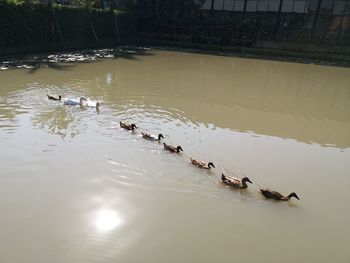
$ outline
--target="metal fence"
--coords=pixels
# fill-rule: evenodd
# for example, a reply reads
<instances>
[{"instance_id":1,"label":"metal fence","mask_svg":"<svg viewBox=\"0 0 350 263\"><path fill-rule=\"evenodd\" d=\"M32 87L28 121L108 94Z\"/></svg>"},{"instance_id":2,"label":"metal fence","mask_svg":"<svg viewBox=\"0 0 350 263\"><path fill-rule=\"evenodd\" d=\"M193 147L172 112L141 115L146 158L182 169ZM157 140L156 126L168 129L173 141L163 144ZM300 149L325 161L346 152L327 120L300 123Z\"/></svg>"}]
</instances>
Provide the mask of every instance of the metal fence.
<instances>
[{"instance_id":1,"label":"metal fence","mask_svg":"<svg viewBox=\"0 0 350 263\"><path fill-rule=\"evenodd\" d=\"M262 41L283 42L294 44L312 44L325 47L350 47L350 14L346 4L350 1L326 0L227 0L215 0L213 5L212 0L205 1L200 5L176 5L176 0L170 1L171 4L167 5L156 0L140 2L139 8L139 31L143 37L166 40L236 46L252 46Z\"/></svg>"}]
</instances>

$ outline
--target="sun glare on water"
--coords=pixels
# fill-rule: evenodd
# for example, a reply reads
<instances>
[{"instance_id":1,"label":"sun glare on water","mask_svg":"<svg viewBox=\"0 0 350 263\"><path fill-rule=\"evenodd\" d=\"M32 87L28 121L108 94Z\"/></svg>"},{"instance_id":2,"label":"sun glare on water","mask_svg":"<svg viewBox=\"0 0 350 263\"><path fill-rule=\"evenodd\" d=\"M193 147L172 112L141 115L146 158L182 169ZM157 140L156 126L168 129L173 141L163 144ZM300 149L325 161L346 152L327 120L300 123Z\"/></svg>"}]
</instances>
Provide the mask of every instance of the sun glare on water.
<instances>
[{"instance_id":1,"label":"sun glare on water","mask_svg":"<svg viewBox=\"0 0 350 263\"><path fill-rule=\"evenodd\" d=\"M95 222L95 225L98 230L101 231L105 232L106 231L110 231L114 229L119 226L122 222L120 215L115 211L113 210L102 210L98 212Z\"/></svg>"}]
</instances>

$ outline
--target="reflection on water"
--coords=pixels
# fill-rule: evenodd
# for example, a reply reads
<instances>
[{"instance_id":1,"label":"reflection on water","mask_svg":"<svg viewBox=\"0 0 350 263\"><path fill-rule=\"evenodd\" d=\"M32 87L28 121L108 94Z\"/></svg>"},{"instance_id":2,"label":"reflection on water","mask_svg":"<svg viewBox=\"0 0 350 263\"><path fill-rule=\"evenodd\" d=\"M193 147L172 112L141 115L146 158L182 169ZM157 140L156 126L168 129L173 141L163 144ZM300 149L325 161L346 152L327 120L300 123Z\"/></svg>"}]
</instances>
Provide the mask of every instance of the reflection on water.
<instances>
[{"instance_id":1,"label":"reflection on water","mask_svg":"<svg viewBox=\"0 0 350 263\"><path fill-rule=\"evenodd\" d=\"M75 113L65 107L59 107L55 106L55 108L47 111L35 114L32 118L33 125L41 129L46 129L49 133L54 134L59 134L62 138L66 137L68 131L74 120ZM79 134L79 128L74 130L74 127L72 127L70 133L73 136ZM79 125L79 123L75 123L75 125Z\"/></svg>"},{"instance_id":2,"label":"reflection on water","mask_svg":"<svg viewBox=\"0 0 350 263\"><path fill-rule=\"evenodd\" d=\"M97 229L102 232L107 232L112 230L119 226L122 222L122 220L121 218L116 211L110 210L102 210L98 212L97 215L95 223Z\"/></svg>"},{"instance_id":3,"label":"reflection on water","mask_svg":"<svg viewBox=\"0 0 350 263\"><path fill-rule=\"evenodd\" d=\"M240 262L255 262L259 260L274 262L349 262L348 246L350 229L350 215L348 209L350 179L348 175L350 168L350 108L349 69L193 54L155 51L150 52L151 56L132 54L88 64L80 64L60 70L53 68L41 68L35 71L21 70L1 72L0 107L0 205L5 212L0 219L0 254L3 261L14 262L232 262L232 246L236 249L235 259ZM46 93L68 97L86 96L102 102L99 114L94 108L70 107L47 99ZM270 187L286 194L295 191L303 199L286 203L268 202L258 192L258 187ZM220 183L221 172L240 177L247 176L254 182L246 191L235 190ZM144 140L140 135L141 131L164 135L164 142L182 146L184 153L172 154L164 150L161 143ZM189 157L213 161L216 167L210 171L198 170L189 163ZM134 134L119 127L120 120L136 123L140 127ZM44 251L36 249L45 245L48 249Z\"/></svg>"},{"instance_id":4,"label":"reflection on water","mask_svg":"<svg viewBox=\"0 0 350 263\"><path fill-rule=\"evenodd\" d=\"M55 72L55 83L39 72L35 73L43 78L43 82L34 93L20 91L16 98L13 93L12 99L20 99L16 101L6 100L2 105L1 114L10 117L20 109L25 110L23 102L31 108L37 108L38 104L45 107L42 95L46 92L68 96L86 95L106 101L106 105L117 112L124 112L125 119L151 106L158 107L159 111L166 110L184 121L190 120L194 123L206 123L241 131L252 131L256 133L294 139L305 142L332 145L343 148L348 147L350 143L347 134L350 128L348 124L350 120L349 107L350 89L349 91L346 69L288 63L257 61L209 56L205 59L197 55L179 54L177 58L173 56L171 65L163 66L166 61L163 57L158 57L159 63L154 63L151 67L138 61L112 60L103 62L105 66L94 67L95 75L90 79L89 65L82 65L76 70L69 70L65 73ZM12 79L6 79L6 72L3 77L5 83L11 83ZM338 124L344 126L344 131L337 129ZM76 71L82 77L76 82ZM290 128L286 129L282 122L288 123ZM223 112L231 118L223 118ZM30 77L24 75L24 81ZM34 85L29 83L31 90ZM177 81L168 81L175 78ZM112 70L102 71L107 68ZM58 127L63 123L57 123Z\"/></svg>"}]
</instances>

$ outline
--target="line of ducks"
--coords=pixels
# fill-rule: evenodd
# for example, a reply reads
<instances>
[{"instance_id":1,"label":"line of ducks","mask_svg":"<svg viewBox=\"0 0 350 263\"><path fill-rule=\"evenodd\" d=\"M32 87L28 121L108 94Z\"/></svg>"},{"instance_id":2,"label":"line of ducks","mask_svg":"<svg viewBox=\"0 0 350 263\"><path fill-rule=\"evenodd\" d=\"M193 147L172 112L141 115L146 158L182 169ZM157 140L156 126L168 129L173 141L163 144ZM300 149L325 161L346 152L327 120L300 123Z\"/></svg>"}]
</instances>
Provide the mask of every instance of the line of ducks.
<instances>
[{"instance_id":1,"label":"line of ducks","mask_svg":"<svg viewBox=\"0 0 350 263\"><path fill-rule=\"evenodd\" d=\"M243 177L242 179L231 176L227 176L223 172L221 176L221 181L225 184L234 188L239 189L247 189L248 187L247 182L251 184L253 182L247 177ZM288 201L293 197L300 200L295 192L290 193L288 196L282 195L281 193L265 188L259 188L260 192L265 198L269 199L273 199L279 201ZM93 103L89 100L84 97L80 97L79 99L63 99L63 105L75 105L92 106L98 108L100 104L97 102ZM213 162L207 162L190 158L191 164L199 168L204 169L208 169L215 168ZM161 133L157 136L143 132L141 132L142 138L152 141L156 141L160 142L164 137ZM174 146L163 142L164 149L172 153L179 153L183 151L182 146ZM129 131L133 131L139 128L133 123L131 124L120 122L120 127L124 129ZM60 95L56 98L47 94L48 100L61 101L63 97Z\"/></svg>"},{"instance_id":2,"label":"line of ducks","mask_svg":"<svg viewBox=\"0 0 350 263\"><path fill-rule=\"evenodd\" d=\"M79 105L89 107L94 107L97 109L99 108L100 104L98 101L96 102L84 97L80 97L79 99L67 98L62 98L61 94L60 96L59 94L58 98L51 96L47 94L48 99L50 100L59 101L63 101L63 104L66 105Z\"/></svg>"},{"instance_id":3,"label":"line of ducks","mask_svg":"<svg viewBox=\"0 0 350 263\"><path fill-rule=\"evenodd\" d=\"M252 181L248 177L244 177L241 179L234 177L225 175L223 172L221 176L221 181L225 184L237 189L245 189L248 187L247 182L252 184ZM294 197L299 200L300 200L296 193L293 192L287 196L280 194L282 193L265 188L259 188L260 192L265 198L272 199L279 201L287 201ZM197 160L193 158L190 158L190 161L193 165L203 169L208 169L215 168L213 162L208 162ZM143 132L141 132L142 137L147 140L156 141L160 142L163 137L164 140L164 136L162 134L158 134L158 136L153 135ZM179 153L183 150L181 146L174 146L169 144L163 143L164 149L170 152L175 153ZM131 124L120 122L120 127L129 131L133 131L138 128L134 123Z\"/></svg>"}]
</instances>

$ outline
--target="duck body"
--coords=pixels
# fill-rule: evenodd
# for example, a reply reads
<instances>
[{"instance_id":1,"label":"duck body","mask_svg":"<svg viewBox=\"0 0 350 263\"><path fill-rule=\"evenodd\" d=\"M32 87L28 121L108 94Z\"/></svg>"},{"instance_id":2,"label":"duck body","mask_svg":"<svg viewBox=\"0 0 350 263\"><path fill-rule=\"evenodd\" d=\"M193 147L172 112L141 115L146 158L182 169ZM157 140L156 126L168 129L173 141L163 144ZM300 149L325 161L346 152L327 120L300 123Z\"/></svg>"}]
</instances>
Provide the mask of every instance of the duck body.
<instances>
[{"instance_id":1,"label":"duck body","mask_svg":"<svg viewBox=\"0 0 350 263\"><path fill-rule=\"evenodd\" d=\"M99 108L100 104L100 102L96 101L91 101L90 99L86 99L88 100L84 101L82 105L88 107Z\"/></svg>"},{"instance_id":2,"label":"duck body","mask_svg":"<svg viewBox=\"0 0 350 263\"><path fill-rule=\"evenodd\" d=\"M291 197L295 197L296 199L300 200L296 193L293 192L287 196L285 196L280 193L276 191L273 191L269 189L265 188L266 189L259 189L263 196L267 198L268 199L273 199L279 201L287 201L291 199Z\"/></svg>"},{"instance_id":3,"label":"duck body","mask_svg":"<svg viewBox=\"0 0 350 263\"><path fill-rule=\"evenodd\" d=\"M173 153L180 153L178 152L183 151L182 147L181 146L177 146L177 147L164 143L163 142L164 148L164 149L169 151Z\"/></svg>"},{"instance_id":4,"label":"duck body","mask_svg":"<svg viewBox=\"0 0 350 263\"><path fill-rule=\"evenodd\" d=\"M247 182L252 183L247 176L241 179L235 177L227 176L222 173L221 179L223 183L224 183L235 188L242 189L246 189L248 187Z\"/></svg>"},{"instance_id":5,"label":"duck body","mask_svg":"<svg viewBox=\"0 0 350 263\"><path fill-rule=\"evenodd\" d=\"M80 97L79 99L65 98L63 100L63 104L66 105L83 105L85 101L86 101L88 100L84 97Z\"/></svg>"},{"instance_id":6,"label":"duck body","mask_svg":"<svg viewBox=\"0 0 350 263\"><path fill-rule=\"evenodd\" d=\"M160 134L157 136L142 132L141 133L143 138L147 140L156 141L160 141L162 137L164 139L163 135L161 134Z\"/></svg>"},{"instance_id":7,"label":"duck body","mask_svg":"<svg viewBox=\"0 0 350 263\"><path fill-rule=\"evenodd\" d=\"M138 127L134 124L130 124L124 123L120 121L120 127L127 130L132 130L132 131L136 128Z\"/></svg>"},{"instance_id":8,"label":"duck body","mask_svg":"<svg viewBox=\"0 0 350 263\"><path fill-rule=\"evenodd\" d=\"M58 98L56 98L47 94L48 99L51 100L57 101L61 101L62 96L60 95L59 94Z\"/></svg>"},{"instance_id":9,"label":"duck body","mask_svg":"<svg viewBox=\"0 0 350 263\"><path fill-rule=\"evenodd\" d=\"M192 158L190 158L191 163L196 166L203 169L211 169L211 167L215 168L214 164L211 162L200 161Z\"/></svg>"}]
</instances>

